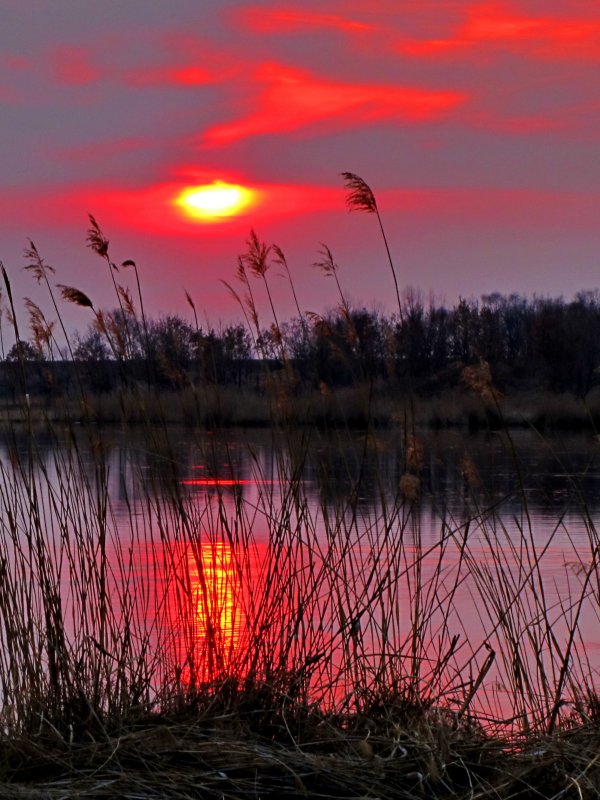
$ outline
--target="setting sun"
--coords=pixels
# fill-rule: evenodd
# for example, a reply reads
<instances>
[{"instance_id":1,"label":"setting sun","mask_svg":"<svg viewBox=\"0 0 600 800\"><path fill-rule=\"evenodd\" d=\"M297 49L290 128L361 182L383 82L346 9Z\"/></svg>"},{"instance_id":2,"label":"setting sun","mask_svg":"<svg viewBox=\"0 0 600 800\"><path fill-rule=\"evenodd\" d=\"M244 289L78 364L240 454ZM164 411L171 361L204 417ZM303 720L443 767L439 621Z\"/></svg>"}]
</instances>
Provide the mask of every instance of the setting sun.
<instances>
[{"instance_id":1,"label":"setting sun","mask_svg":"<svg viewBox=\"0 0 600 800\"><path fill-rule=\"evenodd\" d=\"M249 206L255 197L255 191L242 186L216 181L211 184L188 188L180 193L175 202L184 212L188 216L193 219L209 221L215 221L236 216Z\"/></svg>"}]
</instances>

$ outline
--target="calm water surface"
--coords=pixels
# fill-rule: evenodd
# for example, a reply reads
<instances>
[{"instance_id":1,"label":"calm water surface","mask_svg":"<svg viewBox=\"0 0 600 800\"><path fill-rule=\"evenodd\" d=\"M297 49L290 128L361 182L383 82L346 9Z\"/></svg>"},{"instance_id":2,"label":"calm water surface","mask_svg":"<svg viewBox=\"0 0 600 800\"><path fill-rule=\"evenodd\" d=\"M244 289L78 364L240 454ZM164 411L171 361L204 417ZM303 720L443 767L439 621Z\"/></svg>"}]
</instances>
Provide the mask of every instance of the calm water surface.
<instances>
[{"instance_id":1,"label":"calm water surface","mask_svg":"<svg viewBox=\"0 0 600 800\"><path fill-rule=\"evenodd\" d=\"M294 443L261 431L192 432L177 428L150 434L115 429L99 432L93 444L83 432L77 447L92 485L101 472L108 488L108 512L115 534L110 545L116 575L126 552L137 593L145 594L149 617L161 592L173 600L178 593L177 570L185 572L193 590L187 594L194 608L192 633L200 648L209 635L221 639L221 663L207 663L206 672L224 667L242 645L245 621L262 587L273 550L273 522L282 506L292 510L283 521L295 545L277 553L299 561L286 567L294 576L323 562L340 544L331 541L333 518L351 546L352 586L345 577L344 602L359 612L356 625L364 642L384 642L400 651L417 613L414 603L416 581L428 588L423 595L429 598L429 648L454 636L474 654L474 674L486 655L486 645L503 648L496 658L490 692L501 707L506 676L514 672L513 656L501 636L511 636L511 625L502 631L490 622L505 600L516 637L530 634L542 651L551 647L540 631L540 608L554 624L554 635L567 641L569 626L578 612L578 634L572 642L584 674L593 677L600 666L599 590L596 572L587 574L598 544L595 527L600 516L600 444L592 434L539 436L526 430L512 433L416 432L414 438L390 430L367 437L360 433L294 433ZM50 484L59 485L60 464L73 443L38 435L37 458ZM340 600L317 596L306 605L306 614L330 620L315 636L315 649L346 624L339 616ZM371 602L368 573L393 558L402 578ZM8 464L26 445L18 439L0 447L1 462ZM173 612L171 642L175 653L185 623ZM175 563L172 549L160 550L169 536L183 541ZM522 585L531 596L516 609L509 601ZM184 525L172 510L174 501L191 510ZM302 487L302 499L288 497L290 477ZM405 474L411 475L413 489L406 498L400 489ZM361 611L369 607L369 628L360 631ZM393 626L382 634L382 620L389 615ZM240 534L240 521L252 535L250 540ZM311 536L304 536L307 518Z\"/></svg>"}]
</instances>

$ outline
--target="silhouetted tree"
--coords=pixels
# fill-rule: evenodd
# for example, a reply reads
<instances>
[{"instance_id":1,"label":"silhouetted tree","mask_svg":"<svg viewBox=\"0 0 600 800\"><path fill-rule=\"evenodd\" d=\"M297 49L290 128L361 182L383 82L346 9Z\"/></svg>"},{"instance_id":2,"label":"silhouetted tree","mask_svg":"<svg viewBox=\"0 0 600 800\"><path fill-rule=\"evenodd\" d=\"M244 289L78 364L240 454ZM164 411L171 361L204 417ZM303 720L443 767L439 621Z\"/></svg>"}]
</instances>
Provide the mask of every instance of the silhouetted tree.
<instances>
[{"instance_id":1,"label":"silhouetted tree","mask_svg":"<svg viewBox=\"0 0 600 800\"><path fill-rule=\"evenodd\" d=\"M150 323L148 327L147 344L145 356L150 365L150 374L154 376L159 385L174 387L179 387L185 384L189 379L188 373L192 360L197 356L197 333L194 328L181 318L175 315L168 315Z\"/></svg>"},{"instance_id":2,"label":"silhouetted tree","mask_svg":"<svg viewBox=\"0 0 600 800\"><path fill-rule=\"evenodd\" d=\"M19 340L11 347L6 356L6 361L11 362L17 362L21 361L28 362L39 362L43 360L40 350L27 341Z\"/></svg>"},{"instance_id":3,"label":"silhouetted tree","mask_svg":"<svg viewBox=\"0 0 600 800\"><path fill-rule=\"evenodd\" d=\"M90 328L84 336L76 335L73 350L73 357L76 362L82 384L97 393L106 392L116 388L118 374L114 367L114 363L111 359L112 354L105 337L96 329Z\"/></svg>"}]
</instances>

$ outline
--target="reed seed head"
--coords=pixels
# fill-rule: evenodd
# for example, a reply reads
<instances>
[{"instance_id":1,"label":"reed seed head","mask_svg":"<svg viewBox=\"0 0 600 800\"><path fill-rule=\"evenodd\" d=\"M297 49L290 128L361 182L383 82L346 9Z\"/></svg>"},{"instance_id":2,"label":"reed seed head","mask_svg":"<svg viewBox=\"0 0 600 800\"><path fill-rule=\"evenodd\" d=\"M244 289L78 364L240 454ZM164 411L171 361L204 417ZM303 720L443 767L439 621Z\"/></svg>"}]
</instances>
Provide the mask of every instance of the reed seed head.
<instances>
[{"instance_id":1,"label":"reed seed head","mask_svg":"<svg viewBox=\"0 0 600 800\"><path fill-rule=\"evenodd\" d=\"M355 210L364 211L367 213L377 213L377 203L373 192L369 186L362 178L355 174L350 172L341 172L348 192L346 200L349 211Z\"/></svg>"},{"instance_id":2,"label":"reed seed head","mask_svg":"<svg viewBox=\"0 0 600 800\"><path fill-rule=\"evenodd\" d=\"M109 241L103 233L95 218L92 214L88 214L90 224L90 228L88 229L86 238L87 244L95 253L102 257L107 257L108 255ZM116 267L113 263L113 268L116 269Z\"/></svg>"},{"instance_id":3,"label":"reed seed head","mask_svg":"<svg viewBox=\"0 0 600 800\"><path fill-rule=\"evenodd\" d=\"M117 289L125 310L130 316L135 316L135 310L132 299L131 292L125 287L118 285Z\"/></svg>"},{"instance_id":4,"label":"reed seed head","mask_svg":"<svg viewBox=\"0 0 600 800\"><path fill-rule=\"evenodd\" d=\"M62 297L65 301L84 307L93 308L93 304L89 297L84 293L76 288L60 284L57 285L61 292Z\"/></svg>"},{"instance_id":5,"label":"reed seed head","mask_svg":"<svg viewBox=\"0 0 600 800\"><path fill-rule=\"evenodd\" d=\"M321 242L321 249L318 251L321 259L313 263L314 267L319 269L327 276L331 276L336 274L338 268L335 262L331 251L328 246Z\"/></svg>"},{"instance_id":6,"label":"reed seed head","mask_svg":"<svg viewBox=\"0 0 600 800\"><path fill-rule=\"evenodd\" d=\"M287 260L283 251L277 244L273 244L271 248L274 254L274 263L287 269Z\"/></svg>"},{"instance_id":7,"label":"reed seed head","mask_svg":"<svg viewBox=\"0 0 600 800\"><path fill-rule=\"evenodd\" d=\"M271 248L264 243L260 241L255 231L252 229L247 243L248 247L247 251L241 258L248 269L257 277L264 277L269 267L268 258Z\"/></svg>"},{"instance_id":8,"label":"reed seed head","mask_svg":"<svg viewBox=\"0 0 600 800\"><path fill-rule=\"evenodd\" d=\"M425 451L423 443L414 434L410 434L407 438L406 457L407 466L416 472L422 471L424 464Z\"/></svg>"},{"instance_id":9,"label":"reed seed head","mask_svg":"<svg viewBox=\"0 0 600 800\"><path fill-rule=\"evenodd\" d=\"M481 358L478 364L464 367L462 371L462 379L465 384L482 398L485 402L497 402L502 398L502 393L494 386L489 363Z\"/></svg>"},{"instance_id":10,"label":"reed seed head","mask_svg":"<svg viewBox=\"0 0 600 800\"><path fill-rule=\"evenodd\" d=\"M480 488L482 484L481 478L473 459L466 452L462 458L460 464L460 470L464 479L471 488L476 489Z\"/></svg>"},{"instance_id":11,"label":"reed seed head","mask_svg":"<svg viewBox=\"0 0 600 800\"><path fill-rule=\"evenodd\" d=\"M417 500L420 494L421 484L420 478L416 475L407 472L400 477L399 486L400 492L403 498L409 502L413 502Z\"/></svg>"},{"instance_id":12,"label":"reed seed head","mask_svg":"<svg viewBox=\"0 0 600 800\"><path fill-rule=\"evenodd\" d=\"M196 308L193 300L191 296L186 289L185 292L186 299L188 303L194 312L196 311Z\"/></svg>"},{"instance_id":13,"label":"reed seed head","mask_svg":"<svg viewBox=\"0 0 600 800\"><path fill-rule=\"evenodd\" d=\"M30 326L34 345L37 351L42 353L44 346L49 346L52 336L55 323L47 321L39 306L29 298L24 299L25 306L29 314Z\"/></svg>"},{"instance_id":14,"label":"reed seed head","mask_svg":"<svg viewBox=\"0 0 600 800\"><path fill-rule=\"evenodd\" d=\"M51 266L45 263L44 259L40 255L33 241L29 240L29 247L25 249L24 254L26 259L30 262L24 268L24 269L31 272L39 284L42 280L47 280L48 273L54 273L55 269Z\"/></svg>"},{"instance_id":15,"label":"reed seed head","mask_svg":"<svg viewBox=\"0 0 600 800\"><path fill-rule=\"evenodd\" d=\"M248 284L248 277L246 271L246 267L244 259L242 256L239 256L237 265L236 274L236 278L242 283L246 285Z\"/></svg>"}]
</instances>

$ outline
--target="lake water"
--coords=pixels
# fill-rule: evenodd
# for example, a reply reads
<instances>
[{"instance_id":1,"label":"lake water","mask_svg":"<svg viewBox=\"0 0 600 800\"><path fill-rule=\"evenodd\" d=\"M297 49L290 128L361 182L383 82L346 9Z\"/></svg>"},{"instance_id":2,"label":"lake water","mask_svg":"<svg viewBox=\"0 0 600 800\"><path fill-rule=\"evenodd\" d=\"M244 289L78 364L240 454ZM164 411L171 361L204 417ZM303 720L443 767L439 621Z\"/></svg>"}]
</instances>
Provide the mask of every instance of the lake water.
<instances>
[{"instance_id":1,"label":"lake water","mask_svg":"<svg viewBox=\"0 0 600 800\"><path fill-rule=\"evenodd\" d=\"M59 586L66 626L80 651L101 636L103 649L123 647L119 632L126 622L159 666L156 674L186 685L234 671L249 674L285 666L305 671L311 697L328 704L356 705L355 686L408 686L460 712L468 701L485 718L542 723L555 703L558 684L565 714L580 689L594 683L600 662L598 539L596 528L600 512L600 444L592 434L540 436L527 430L505 433L428 432L328 433L296 431L288 437L267 431L192 432L181 427L143 431L114 429L60 436L37 433L33 454L25 436L13 435L0 444L3 509L2 551L7 562L39 583L49 573ZM110 637L88 610L100 602L99 580L114 599ZM46 611L34 586L28 596L31 609L43 617ZM108 567L98 571L80 558L82 549L94 563L104 553ZM43 559L31 556L37 546L43 547ZM33 525L33 504L40 509Z\"/></svg>"}]
</instances>

